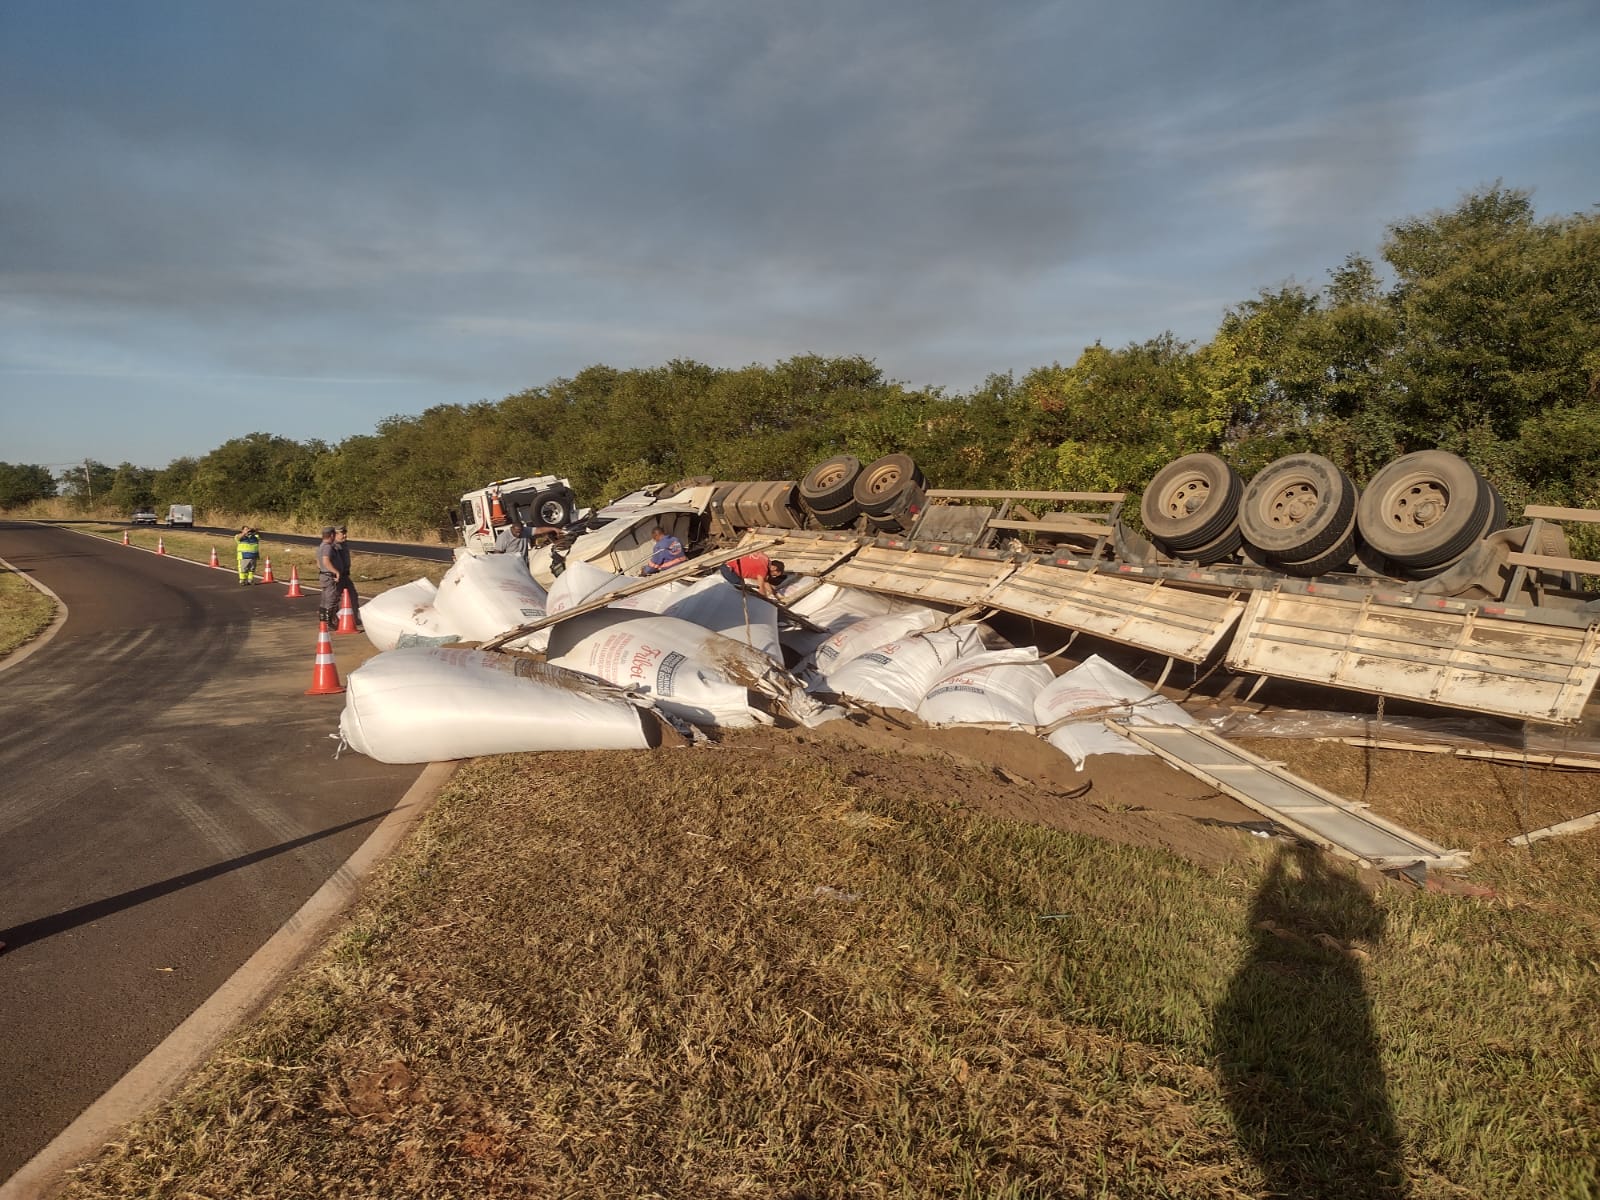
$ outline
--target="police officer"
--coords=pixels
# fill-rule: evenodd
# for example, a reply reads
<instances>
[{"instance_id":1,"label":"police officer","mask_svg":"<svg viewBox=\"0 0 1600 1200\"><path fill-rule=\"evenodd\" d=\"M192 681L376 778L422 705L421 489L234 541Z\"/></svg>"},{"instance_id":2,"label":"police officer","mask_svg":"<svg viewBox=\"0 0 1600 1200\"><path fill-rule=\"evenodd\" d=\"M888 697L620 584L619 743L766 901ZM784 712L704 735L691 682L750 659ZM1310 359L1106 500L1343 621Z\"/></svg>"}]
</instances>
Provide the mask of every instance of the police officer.
<instances>
[{"instance_id":1,"label":"police officer","mask_svg":"<svg viewBox=\"0 0 1600 1200\"><path fill-rule=\"evenodd\" d=\"M345 560L335 545L337 527L327 526L321 530L321 541L316 550L320 596L319 619L331 627L335 625L341 580L346 570L341 564Z\"/></svg>"},{"instance_id":2,"label":"police officer","mask_svg":"<svg viewBox=\"0 0 1600 1200\"><path fill-rule=\"evenodd\" d=\"M334 550L338 557L339 573L339 586L342 591L348 594L349 602L354 614L356 632L364 632L360 612L360 600L353 578L351 567L351 553L347 538L347 526L339 525L335 529Z\"/></svg>"},{"instance_id":3,"label":"police officer","mask_svg":"<svg viewBox=\"0 0 1600 1200\"><path fill-rule=\"evenodd\" d=\"M238 577L240 585L252 585L255 581L255 570L260 550L259 532L249 525L244 525L235 539L236 543Z\"/></svg>"}]
</instances>

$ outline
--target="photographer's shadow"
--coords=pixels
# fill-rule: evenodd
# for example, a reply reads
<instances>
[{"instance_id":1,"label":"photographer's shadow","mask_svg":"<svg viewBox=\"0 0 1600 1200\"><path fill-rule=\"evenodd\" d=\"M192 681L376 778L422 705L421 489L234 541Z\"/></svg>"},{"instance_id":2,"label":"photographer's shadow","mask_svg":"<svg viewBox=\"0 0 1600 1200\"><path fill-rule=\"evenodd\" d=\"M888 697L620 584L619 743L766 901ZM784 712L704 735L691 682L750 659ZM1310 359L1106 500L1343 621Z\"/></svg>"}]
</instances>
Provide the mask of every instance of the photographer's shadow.
<instances>
[{"instance_id":1,"label":"photographer's shadow","mask_svg":"<svg viewBox=\"0 0 1600 1200\"><path fill-rule=\"evenodd\" d=\"M1240 1142L1259 1162L1271 1194L1303 1198L1397 1198L1409 1195L1401 1160L1401 1143L1389 1100L1356 942L1376 943L1382 936L1383 915L1355 880L1313 848L1298 846L1279 852L1253 902L1250 915L1251 953L1234 977L1214 1019L1214 1041L1227 1101Z\"/></svg>"}]
</instances>

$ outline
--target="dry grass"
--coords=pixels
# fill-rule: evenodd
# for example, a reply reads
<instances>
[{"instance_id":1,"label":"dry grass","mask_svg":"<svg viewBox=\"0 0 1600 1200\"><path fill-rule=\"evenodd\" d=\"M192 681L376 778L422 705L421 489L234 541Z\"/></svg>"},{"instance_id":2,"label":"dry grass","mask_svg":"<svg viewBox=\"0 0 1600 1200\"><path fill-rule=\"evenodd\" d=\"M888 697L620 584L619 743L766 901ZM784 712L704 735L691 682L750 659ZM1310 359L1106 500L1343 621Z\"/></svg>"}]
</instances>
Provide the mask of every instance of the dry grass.
<instances>
[{"instance_id":1,"label":"dry grass","mask_svg":"<svg viewBox=\"0 0 1600 1200\"><path fill-rule=\"evenodd\" d=\"M820 760L782 752L783 734L756 730L710 750L499 757L470 764L320 959L177 1098L83 1171L72 1197L531 1196L1408 1196L1583 1197L1600 1188L1600 1068L1593 1039L1600 941L1585 913L1359 887L1347 870L1252 839L1236 864L1205 869L1165 853L987 817L963 804L959 786L897 790L883 751Z\"/></svg>"},{"instance_id":2,"label":"dry grass","mask_svg":"<svg viewBox=\"0 0 1600 1200\"><path fill-rule=\"evenodd\" d=\"M0 565L0 659L8 655L43 632L55 617L57 606L51 598L35 588L15 572Z\"/></svg>"},{"instance_id":3,"label":"dry grass","mask_svg":"<svg viewBox=\"0 0 1600 1200\"><path fill-rule=\"evenodd\" d=\"M154 551L160 543L168 555L202 563L209 562L211 551L215 549L221 569L235 570L236 552L231 536L147 526L131 527L124 524L85 522L73 525L81 531L120 543L125 531L132 547ZM363 549L360 540L352 539L352 570L363 597L370 597L390 588L425 576L437 583L449 569L450 563L370 553ZM317 572L314 546L276 541L269 535L262 536L261 555L272 564L276 582L287 584L292 568L298 569L303 585L314 583Z\"/></svg>"}]
</instances>

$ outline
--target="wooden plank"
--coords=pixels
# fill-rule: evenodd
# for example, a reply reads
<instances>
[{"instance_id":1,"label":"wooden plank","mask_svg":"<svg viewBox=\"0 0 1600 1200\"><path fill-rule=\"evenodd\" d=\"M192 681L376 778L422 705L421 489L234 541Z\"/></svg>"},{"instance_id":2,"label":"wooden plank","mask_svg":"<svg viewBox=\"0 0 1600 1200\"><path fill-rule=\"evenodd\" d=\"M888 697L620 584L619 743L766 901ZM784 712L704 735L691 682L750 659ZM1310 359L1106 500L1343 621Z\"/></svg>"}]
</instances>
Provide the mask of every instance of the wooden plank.
<instances>
[{"instance_id":1,"label":"wooden plank","mask_svg":"<svg viewBox=\"0 0 1600 1200\"><path fill-rule=\"evenodd\" d=\"M1600 523L1600 510L1567 508L1536 505L1529 505L1524 508L1524 516L1531 519Z\"/></svg>"},{"instance_id":2,"label":"wooden plank","mask_svg":"<svg viewBox=\"0 0 1600 1200\"><path fill-rule=\"evenodd\" d=\"M641 577L636 581L604 595L584 602L556 614L550 614L506 631L482 643L480 648L487 651L498 650L511 642L574 617L605 608L613 602L656 588L664 584L702 575L709 569L756 550L764 550L778 543L778 539L767 539L751 545L743 543L736 547L699 557L651 576Z\"/></svg>"},{"instance_id":3,"label":"wooden plank","mask_svg":"<svg viewBox=\"0 0 1600 1200\"><path fill-rule=\"evenodd\" d=\"M946 489L931 489L926 492L928 499L988 499L1049 500L1083 502L1122 502L1126 497L1126 493L1029 491L993 491Z\"/></svg>"},{"instance_id":4,"label":"wooden plank","mask_svg":"<svg viewBox=\"0 0 1600 1200\"><path fill-rule=\"evenodd\" d=\"M1588 575L1600 575L1600 561L1576 559L1511 551L1507 556L1507 562L1514 566L1522 566L1542 570L1564 572L1571 572Z\"/></svg>"},{"instance_id":5,"label":"wooden plank","mask_svg":"<svg viewBox=\"0 0 1600 1200\"><path fill-rule=\"evenodd\" d=\"M1535 841L1554 836L1559 836L1581 832L1600 826L1600 811L1586 816L1563 822L1507 839L1509 845L1528 845Z\"/></svg>"}]
</instances>

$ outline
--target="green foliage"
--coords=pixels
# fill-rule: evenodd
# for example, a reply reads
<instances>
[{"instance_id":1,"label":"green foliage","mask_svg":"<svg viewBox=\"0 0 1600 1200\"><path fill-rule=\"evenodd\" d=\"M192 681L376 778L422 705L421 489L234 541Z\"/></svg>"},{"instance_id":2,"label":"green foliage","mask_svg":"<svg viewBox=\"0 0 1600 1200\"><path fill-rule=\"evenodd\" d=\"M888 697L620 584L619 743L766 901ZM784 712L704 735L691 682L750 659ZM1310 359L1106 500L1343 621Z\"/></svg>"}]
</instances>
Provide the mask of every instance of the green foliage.
<instances>
[{"instance_id":1,"label":"green foliage","mask_svg":"<svg viewBox=\"0 0 1600 1200\"><path fill-rule=\"evenodd\" d=\"M15 464L0 462L0 509L17 506L56 496L58 484L47 468L36 464Z\"/></svg>"}]
</instances>

